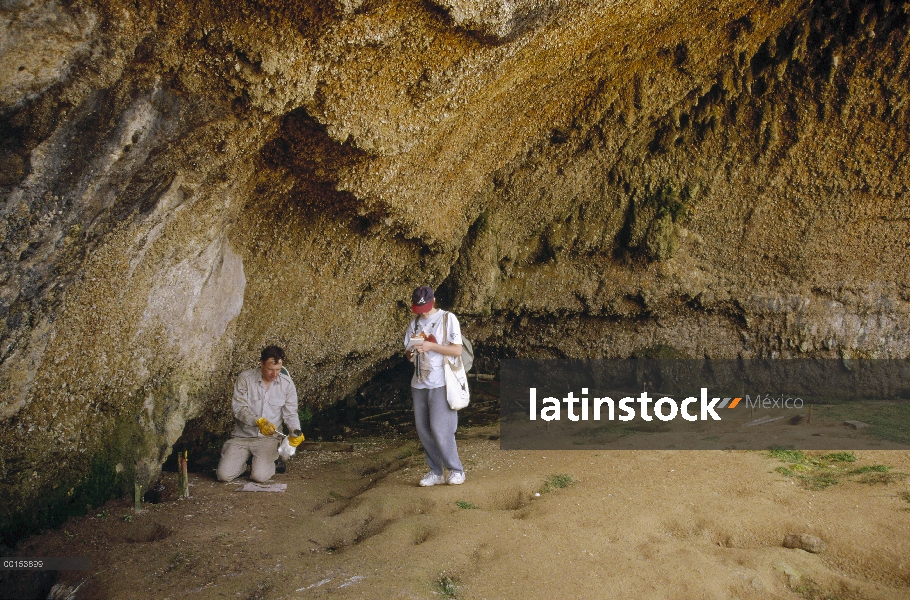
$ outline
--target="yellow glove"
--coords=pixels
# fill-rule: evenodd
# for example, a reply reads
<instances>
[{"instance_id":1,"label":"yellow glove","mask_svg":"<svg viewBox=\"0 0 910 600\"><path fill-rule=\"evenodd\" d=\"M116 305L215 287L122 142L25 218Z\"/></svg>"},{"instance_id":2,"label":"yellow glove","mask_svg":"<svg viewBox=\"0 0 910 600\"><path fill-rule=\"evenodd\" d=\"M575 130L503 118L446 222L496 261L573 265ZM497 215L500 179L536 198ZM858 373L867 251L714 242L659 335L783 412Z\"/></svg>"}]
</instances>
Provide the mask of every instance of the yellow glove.
<instances>
[{"instance_id":1,"label":"yellow glove","mask_svg":"<svg viewBox=\"0 0 910 600\"><path fill-rule=\"evenodd\" d=\"M295 430L292 434L288 436L288 441L289 445L296 448L301 443L304 441L304 437L303 433L299 430Z\"/></svg>"},{"instance_id":2,"label":"yellow glove","mask_svg":"<svg viewBox=\"0 0 910 600\"><path fill-rule=\"evenodd\" d=\"M261 433L265 436L269 436L273 435L276 431L276 427L269 421L265 417L261 417L256 420L256 424L259 428Z\"/></svg>"}]
</instances>

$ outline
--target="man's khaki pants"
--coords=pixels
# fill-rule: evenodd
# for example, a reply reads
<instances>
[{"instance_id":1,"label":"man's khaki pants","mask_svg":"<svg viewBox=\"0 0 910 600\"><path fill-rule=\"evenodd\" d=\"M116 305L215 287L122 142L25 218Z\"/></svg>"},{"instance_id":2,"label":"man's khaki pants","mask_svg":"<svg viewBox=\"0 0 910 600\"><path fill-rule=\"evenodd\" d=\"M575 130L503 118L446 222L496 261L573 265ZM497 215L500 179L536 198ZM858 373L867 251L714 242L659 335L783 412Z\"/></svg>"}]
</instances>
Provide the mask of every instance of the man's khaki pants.
<instances>
[{"instance_id":1,"label":"man's khaki pants","mask_svg":"<svg viewBox=\"0 0 910 600\"><path fill-rule=\"evenodd\" d=\"M220 460L216 473L219 481L230 481L238 477L244 472L247 461L252 454L252 469L250 477L254 482L265 482L275 474L275 462L278 458L278 440L273 438L259 437L254 438L232 437L223 446Z\"/></svg>"}]
</instances>

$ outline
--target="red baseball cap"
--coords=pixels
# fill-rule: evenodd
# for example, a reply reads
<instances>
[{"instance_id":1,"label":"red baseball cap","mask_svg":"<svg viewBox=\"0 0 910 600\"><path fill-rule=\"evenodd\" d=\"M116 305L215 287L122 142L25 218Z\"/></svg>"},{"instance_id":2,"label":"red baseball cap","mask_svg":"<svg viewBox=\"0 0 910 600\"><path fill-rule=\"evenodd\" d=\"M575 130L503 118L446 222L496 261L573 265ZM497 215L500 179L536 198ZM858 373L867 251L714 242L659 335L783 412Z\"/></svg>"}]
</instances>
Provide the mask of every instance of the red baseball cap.
<instances>
[{"instance_id":1,"label":"red baseball cap","mask_svg":"<svg viewBox=\"0 0 910 600\"><path fill-rule=\"evenodd\" d=\"M412 313L421 314L428 312L433 309L434 303L434 292L431 287L423 285L416 288L412 294Z\"/></svg>"}]
</instances>

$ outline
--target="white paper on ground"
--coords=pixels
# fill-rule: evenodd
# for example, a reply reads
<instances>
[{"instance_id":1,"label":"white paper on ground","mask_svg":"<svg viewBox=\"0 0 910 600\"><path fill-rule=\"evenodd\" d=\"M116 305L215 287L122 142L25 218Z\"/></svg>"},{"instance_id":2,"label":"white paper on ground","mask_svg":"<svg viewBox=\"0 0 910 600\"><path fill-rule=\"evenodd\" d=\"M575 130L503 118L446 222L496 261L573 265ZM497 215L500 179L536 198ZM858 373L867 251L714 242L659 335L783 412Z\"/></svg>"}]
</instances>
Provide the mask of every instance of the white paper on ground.
<instances>
[{"instance_id":1,"label":"white paper on ground","mask_svg":"<svg viewBox=\"0 0 910 600\"><path fill-rule=\"evenodd\" d=\"M237 491L248 492L286 492L287 484L282 483L264 484L252 482L248 482L243 487L238 489Z\"/></svg>"}]
</instances>

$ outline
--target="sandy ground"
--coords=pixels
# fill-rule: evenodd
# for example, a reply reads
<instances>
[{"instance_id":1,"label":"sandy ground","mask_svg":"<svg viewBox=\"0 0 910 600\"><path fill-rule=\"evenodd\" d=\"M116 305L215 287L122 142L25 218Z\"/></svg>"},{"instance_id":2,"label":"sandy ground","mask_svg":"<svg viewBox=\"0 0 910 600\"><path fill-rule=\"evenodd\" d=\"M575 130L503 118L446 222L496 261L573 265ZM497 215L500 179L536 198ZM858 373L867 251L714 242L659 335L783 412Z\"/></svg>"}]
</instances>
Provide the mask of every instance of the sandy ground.
<instances>
[{"instance_id":1,"label":"sandy ground","mask_svg":"<svg viewBox=\"0 0 910 600\"><path fill-rule=\"evenodd\" d=\"M285 493L243 493L237 484L218 483L210 473L191 474L191 498L151 505L135 515L127 501L115 501L59 529L28 539L18 550L19 555L92 556L92 572L64 572L62 578L73 583L88 579L75 598L108 599L450 598L735 599L910 599L910 478L910 451L858 451L856 466L882 464L892 467L887 483L870 483L854 476L816 492L774 470L784 464L760 451L500 451L497 426L462 428L457 436L468 479L464 485L421 488L415 485L426 470L418 443L408 437L354 439L355 452L301 451L274 481L288 484ZM822 539L827 547L819 554L781 547L785 534L806 532ZM573 485L540 493L552 475L570 475ZM173 487L176 474L167 473L166 482Z\"/></svg>"}]
</instances>

